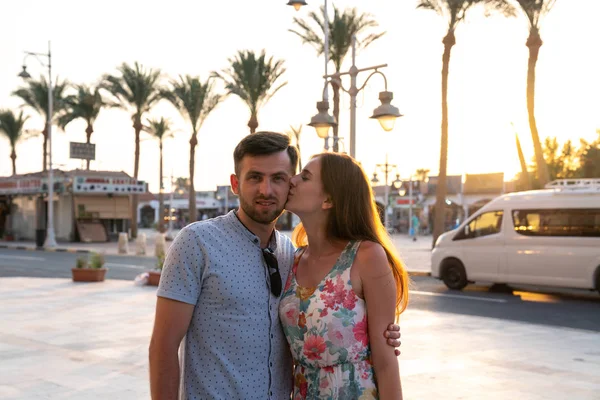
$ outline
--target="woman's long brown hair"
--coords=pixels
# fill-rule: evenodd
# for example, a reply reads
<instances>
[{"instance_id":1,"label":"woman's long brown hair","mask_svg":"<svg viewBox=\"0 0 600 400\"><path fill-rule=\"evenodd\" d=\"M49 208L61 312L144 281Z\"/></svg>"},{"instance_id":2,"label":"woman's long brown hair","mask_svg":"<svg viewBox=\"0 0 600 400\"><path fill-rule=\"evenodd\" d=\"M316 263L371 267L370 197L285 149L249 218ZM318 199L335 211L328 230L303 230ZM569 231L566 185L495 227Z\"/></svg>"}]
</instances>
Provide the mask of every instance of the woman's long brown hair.
<instances>
[{"instance_id":1,"label":"woman's long brown hair","mask_svg":"<svg viewBox=\"0 0 600 400\"><path fill-rule=\"evenodd\" d=\"M397 288L396 305L397 315L403 312L408 305L409 295L408 287L409 283L408 273L395 249L387 232L380 219L372 190L365 172L357 162L348 155L337 153L322 153L312 157L319 157L321 161L321 177L325 193L330 196L333 206L329 213L326 230L328 238L340 240L367 240L380 244L385 250L390 267L393 273ZM293 232L292 239L297 247L309 245L306 232L301 222Z\"/></svg>"}]
</instances>

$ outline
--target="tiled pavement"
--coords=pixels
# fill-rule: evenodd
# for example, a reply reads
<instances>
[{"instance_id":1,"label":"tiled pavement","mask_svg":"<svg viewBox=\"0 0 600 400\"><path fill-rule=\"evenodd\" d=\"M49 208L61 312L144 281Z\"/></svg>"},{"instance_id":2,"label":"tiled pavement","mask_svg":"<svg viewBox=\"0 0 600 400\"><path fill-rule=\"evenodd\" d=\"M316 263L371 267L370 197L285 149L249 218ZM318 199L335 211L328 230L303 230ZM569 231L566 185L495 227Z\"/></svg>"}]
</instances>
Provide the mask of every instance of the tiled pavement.
<instances>
[{"instance_id":1,"label":"tiled pavement","mask_svg":"<svg viewBox=\"0 0 600 400\"><path fill-rule=\"evenodd\" d=\"M111 280L102 283L76 284L67 279L1 278L0 286L0 400L54 399L83 400L99 399L124 400L149 398L147 351L155 302L155 288L134 286L132 282ZM422 311L408 309L401 321L403 340L400 362L405 399L462 399L591 400L600 398L600 334L586 331L535 325L480 317Z\"/></svg>"}]
</instances>

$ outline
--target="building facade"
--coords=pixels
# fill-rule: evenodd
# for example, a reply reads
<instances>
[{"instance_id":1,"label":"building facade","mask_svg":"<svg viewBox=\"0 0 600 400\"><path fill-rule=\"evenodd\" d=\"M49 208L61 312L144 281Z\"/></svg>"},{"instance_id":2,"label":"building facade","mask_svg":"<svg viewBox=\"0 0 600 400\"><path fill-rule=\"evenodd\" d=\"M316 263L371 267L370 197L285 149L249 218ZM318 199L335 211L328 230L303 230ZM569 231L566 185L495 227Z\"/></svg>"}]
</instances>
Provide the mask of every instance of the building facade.
<instances>
[{"instance_id":1,"label":"building facade","mask_svg":"<svg viewBox=\"0 0 600 400\"><path fill-rule=\"evenodd\" d=\"M117 237L119 232L128 232L131 226L132 212L131 198L133 194L141 194L147 192L146 182L135 180L124 172L77 170L70 171L54 170L53 216L56 239L60 241L76 241L95 242L108 241ZM0 219L2 226L2 236L11 240L35 240L38 232L46 230L48 215L48 181L46 172L0 177L0 203L6 211Z\"/></svg>"}]
</instances>

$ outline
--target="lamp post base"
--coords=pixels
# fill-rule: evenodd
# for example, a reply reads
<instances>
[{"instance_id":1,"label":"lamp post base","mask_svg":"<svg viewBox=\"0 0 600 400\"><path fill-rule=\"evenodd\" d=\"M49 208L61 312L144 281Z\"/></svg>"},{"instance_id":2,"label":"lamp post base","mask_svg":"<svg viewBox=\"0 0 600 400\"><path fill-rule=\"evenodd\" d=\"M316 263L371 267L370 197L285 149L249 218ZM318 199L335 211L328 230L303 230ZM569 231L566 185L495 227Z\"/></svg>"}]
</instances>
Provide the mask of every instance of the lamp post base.
<instances>
[{"instance_id":1,"label":"lamp post base","mask_svg":"<svg viewBox=\"0 0 600 400\"><path fill-rule=\"evenodd\" d=\"M53 248L57 247L57 244L55 238L55 234L53 230L48 230L45 242L44 243L44 247L49 248Z\"/></svg>"}]
</instances>

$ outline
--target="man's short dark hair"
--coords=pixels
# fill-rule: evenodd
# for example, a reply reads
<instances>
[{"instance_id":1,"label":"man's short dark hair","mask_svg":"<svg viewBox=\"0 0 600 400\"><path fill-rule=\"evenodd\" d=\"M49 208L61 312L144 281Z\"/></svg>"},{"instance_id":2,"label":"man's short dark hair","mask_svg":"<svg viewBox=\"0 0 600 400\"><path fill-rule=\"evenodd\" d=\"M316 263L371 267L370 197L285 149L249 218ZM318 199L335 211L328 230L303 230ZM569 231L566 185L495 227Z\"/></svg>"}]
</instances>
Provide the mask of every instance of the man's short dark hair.
<instances>
[{"instance_id":1,"label":"man's short dark hair","mask_svg":"<svg viewBox=\"0 0 600 400\"><path fill-rule=\"evenodd\" d=\"M265 156L281 152L286 150L291 162L292 173L296 172L298 161L298 151L295 146L291 145L289 136L283 134L274 132L263 131L250 134L240 141L236 147L233 154L234 158L234 166L236 175L240 175L240 166L242 161L245 156Z\"/></svg>"}]
</instances>

